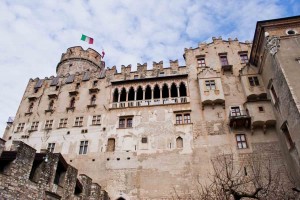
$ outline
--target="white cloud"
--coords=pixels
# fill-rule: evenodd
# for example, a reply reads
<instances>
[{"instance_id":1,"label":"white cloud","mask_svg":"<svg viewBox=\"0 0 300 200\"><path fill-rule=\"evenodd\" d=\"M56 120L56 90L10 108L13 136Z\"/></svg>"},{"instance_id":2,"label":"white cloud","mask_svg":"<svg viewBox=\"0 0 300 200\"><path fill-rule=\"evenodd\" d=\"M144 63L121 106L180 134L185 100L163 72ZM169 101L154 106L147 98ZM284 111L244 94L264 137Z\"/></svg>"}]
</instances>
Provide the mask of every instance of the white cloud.
<instances>
[{"instance_id":1,"label":"white cloud","mask_svg":"<svg viewBox=\"0 0 300 200\"><path fill-rule=\"evenodd\" d=\"M0 90L2 94L0 98L0 136L4 129L7 118L15 115L29 78L42 77L55 75L55 70L61 55L68 47L80 45L86 48L91 47L100 52L105 48L106 53L105 60L107 66L116 66L132 64L134 70L136 63L148 62L148 66L152 66L152 61L164 60L166 67L169 59L180 59L180 65L184 65L182 55L185 47L196 46L200 42L212 36L238 37L242 39L252 39L256 21L284 16L300 5L295 1L289 1L285 6L274 0L257 0L249 1L229 0L225 2L217 0L208 1L182 0L173 1L165 0L140 1L128 0L104 0L100 1L94 0L89 1L77 0L71 1L55 0L47 1L29 0L21 1L8 0L0 2ZM94 37L95 45L91 46L79 40L82 33ZM292 9L287 5L293 5Z\"/></svg>"}]
</instances>

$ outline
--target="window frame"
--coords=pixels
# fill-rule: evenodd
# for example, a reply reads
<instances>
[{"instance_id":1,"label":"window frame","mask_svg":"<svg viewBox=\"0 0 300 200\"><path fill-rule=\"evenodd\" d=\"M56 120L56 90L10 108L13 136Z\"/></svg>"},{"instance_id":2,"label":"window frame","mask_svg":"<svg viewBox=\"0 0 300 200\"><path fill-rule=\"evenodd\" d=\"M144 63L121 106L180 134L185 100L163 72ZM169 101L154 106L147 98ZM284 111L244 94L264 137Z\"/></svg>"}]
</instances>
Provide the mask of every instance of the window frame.
<instances>
[{"instance_id":1,"label":"window frame","mask_svg":"<svg viewBox=\"0 0 300 200\"><path fill-rule=\"evenodd\" d=\"M260 86L260 82L258 76L248 76L248 81L250 86L253 87Z\"/></svg>"},{"instance_id":2,"label":"window frame","mask_svg":"<svg viewBox=\"0 0 300 200\"><path fill-rule=\"evenodd\" d=\"M37 131L38 130L39 122L40 121L35 121L31 123L31 126L30 130L33 131Z\"/></svg>"},{"instance_id":3,"label":"window frame","mask_svg":"<svg viewBox=\"0 0 300 200\"><path fill-rule=\"evenodd\" d=\"M92 125L101 125L101 115L93 115L92 118Z\"/></svg>"},{"instance_id":4,"label":"window frame","mask_svg":"<svg viewBox=\"0 0 300 200\"><path fill-rule=\"evenodd\" d=\"M247 141L246 134L236 134L235 137L237 145L237 149L248 149L248 145ZM242 138L243 136L243 140Z\"/></svg>"},{"instance_id":5,"label":"window frame","mask_svg":"<svg viewBox=\"0 0 300 200\"><path fill-rule=\"evenodd\" d=\"M206 67L205 57L202 57L197 59L198 67Z\"/></svg>"},{"instance_id":6,"label":"window frame","mask_svg":"<svg viewBox=\"0 0 300 200\"><path fill-rule=\"evenodd\" d=\"M23 132L25 125L25 123L19 123L17 127L16 133L17 132Z\"/></svg>"},{"instance_id":7,"label":"window frame","mask_svg":"<svg viewBox=\"0 0 300 200\"><path fill-rule=\"evenodd\" d=\"M89 141L87 140L81 140L80 142L79 149L79 153L78 151L79 155L83 155L87 154L88 150Z\"/></svg>"},{"instance_id":8,"label":"window frame","mask_svg":"<svg viewBox=\"0 0 300 200\"><path fill-rule=\"evenodd\" d=\"M191 120L191 113L189 112L183 112L179 113L176 113L175 116L175 125L187 124L191 124L192 123Z\"/></svg>"},{"instance_id":9,"label":"window frame","mask_svg":"<svg viewBox=\"0 0 300 200\"><path fill-rule=\"evenodd\" d=\"M243 64L247 64L249 61L248 54L246 53L241 53L240 55L241 63Z\"/></svg>"},{"instance_id":10,"label":"window frame","mask_svg":"<svg viewBox=\"0 0 300 200\"><path fill-rule=\"evenodd\" d=\"M121 116L123 117L119 117L119 126L118 128L120 129L133 128L133 116Z\"/></svg>"},{"instance_id":11,"label":"window frame","mask_svg":"<svg viewBox=\"0 0 300 200\"><path fill-rule=\"evenodd\" d=\"M229 65L228 59L227 55L223 54L224 55L219 55L220 60L221 64L221 66L225 66Z\"/></svg>"},{"instance_id":12,"label":"window frame","mask_svg":"<svg viewBox=\"0 0 300 200\"><path fill-rule=\"evenodd\" d=\"M54 120L46 120L45 123L44 129L52 129L53 124Z\"/></svg>"},{"instance_id":13,"label":"window frame","mask_svg":"<svg viewBox=\"0 0 300 200\"><path fill-rule=\"evenodd\" d=\"M48 143L48 145L47 150L52 153L54 152L55 147L55 143Z\"/></svg>"},{"instance_id":14,"label":"window frame","mask_svg":"<svg viewBox=\"0 0 300 200\"><path fill-rule=\"evenodd\" d=\"M78 117L75 117L74 126L75 127L82 127L83 125L83 121L84 117L82 116Z\"/></svg>"},{"instance_id":15,"label":"window frame","mask_svg":"<svg viewBox=\"0 0 300 200\"><path fill-rule=\"evenodd\" d=\"M205 86L207 91L212 90L216 90L216 81L212 79L213 80L205 80Z\"/></svg>"},{"instance_id":16,"label":"window frame","mask_svg":"<svg viewBox=\"0 0 300 200\"><path fill-rule=\"evenodd\" d=\"M59 122L59 124L58 128L66 128L68 120L68 118L61 118Z\"/></svg>"}]
</instances>

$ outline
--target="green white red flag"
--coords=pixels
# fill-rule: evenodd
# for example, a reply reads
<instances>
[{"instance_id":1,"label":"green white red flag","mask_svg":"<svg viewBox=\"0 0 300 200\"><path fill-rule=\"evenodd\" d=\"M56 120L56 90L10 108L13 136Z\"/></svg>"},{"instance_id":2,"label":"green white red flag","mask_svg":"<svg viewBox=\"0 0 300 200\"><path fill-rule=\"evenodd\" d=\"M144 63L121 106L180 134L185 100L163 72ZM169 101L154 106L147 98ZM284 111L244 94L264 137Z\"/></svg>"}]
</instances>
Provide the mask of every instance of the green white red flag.
<instances>
[{"instance_id":1,"label":"green white red flag","mask_svg":"<svg viewBox=\"0 0 300 200\"><path fill-rule=\"evenodd\" d=\"M89 43L89 44L93 44L94 39L83 34L82 33L81 40Z\"/></svg>"}]
</instances>

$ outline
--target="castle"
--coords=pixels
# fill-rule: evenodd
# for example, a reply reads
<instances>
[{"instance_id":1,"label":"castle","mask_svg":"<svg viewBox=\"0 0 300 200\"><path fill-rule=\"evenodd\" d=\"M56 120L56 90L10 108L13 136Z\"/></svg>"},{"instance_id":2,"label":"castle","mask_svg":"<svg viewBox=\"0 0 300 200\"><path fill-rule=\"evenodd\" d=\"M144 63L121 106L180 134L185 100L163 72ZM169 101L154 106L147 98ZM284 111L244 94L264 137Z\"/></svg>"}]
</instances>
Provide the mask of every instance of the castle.
<instances>
[{"instance_id":1,"label":"castle","mask_svg":"<svg viewBox=\"0 0 300 200\"><path fill-rule=\"evenodd\" d=\"M300 16L291 17L257 22L253 42L243 42L233 39L212 38L212 43L201 43L195 48L184 48L185 66L179 66L178 60L171 60L167 67L161 62L154 62L150 70L146 64L137 64L137 70L133 71L130 66L122 66L119 73L115 67L106 68L98 52L90 48L85 50L80 47L71 47L63 54L56 68L56 75L51 77L30 79L13 122L9 122L3 137L6 142L6 150L10 149L15 141L21 141L40 152L46 149L50 152L62 154L67 163L77 168L80 174L85 174L107 191L111 199L170 199L174 190L186 194L196 182L195 177L200 177L200 181L205 181L212 167L210 161L212 157L222 154L233 154L238 161L252 154L263 154L273 158L276 165L285 164L294 179L300 181L300 134L300 85L298 80L300 73Z\"/></svg>"}]
</instances>

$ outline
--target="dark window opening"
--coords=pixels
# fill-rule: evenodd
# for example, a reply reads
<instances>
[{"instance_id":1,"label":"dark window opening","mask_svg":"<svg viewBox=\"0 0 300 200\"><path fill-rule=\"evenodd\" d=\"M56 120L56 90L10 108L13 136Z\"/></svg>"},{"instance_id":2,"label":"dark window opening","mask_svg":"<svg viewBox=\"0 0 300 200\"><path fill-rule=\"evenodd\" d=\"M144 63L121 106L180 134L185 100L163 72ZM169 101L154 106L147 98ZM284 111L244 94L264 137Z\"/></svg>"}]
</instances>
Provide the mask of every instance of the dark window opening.
<instances>
[{"instance_id":1,"label":"dark window opening","mask_svg":"<svg viewBox=\"0 0 300 200\"><path fill-rule=\"evenodd\" d=\"M180 97L188 96L187 95L187 93L185 84L182 82L180 84L180 89L179 87L180 93Z\"/></svg>"},{"instance_id":2,"label":"dark window opening","mask_svg":"<svg viewBox=\"0 0 300 200\"><path fill-rule=\"evenodd\" d=\"M35 104L31 103L28 109L29 114L30 113L33 111L33 107L34 105Z\"/></svg>"},{"instance_id":3,"label":"dark window opening","mask_svg":"<svg viewBox=\"0 0 300 200\"><path fill-rule=\"evenodd\" d=\"M76 83L76 89L79 89L80 87L80 83Z\"/></svg>"},{"instance_id":4,"label":"dark window opening","mask_svg":"<svg viewBox=\"0 0 300 200\"><path fill-rule=\"evenodd\" d=\"M94 81L93 83L93 87L96 87L98 83L98 81Z\"/></svg>"},{"instance_id":5,"label":"dark window opening","mask_svg":"<svg viewBox=\"0 0 300 200\"><path fill-rule=\"evenodd\" d=\"M90 101L90 105L95 105L96 103L96 97L97 96L93 95Z\"/></svg>"},{"instance_id":6,"label":"dark window opening","mask_svg":"<svg viewBox=\"0 0 300 200\"><path fill-rule=\"evenodd\" d=\"M251 76L253 77L248 77L249 82L251 86L259 86L259 84L260 86L259 81L257 76Z\"/></svg>"},{"instance_id":7,"label":"dark window opening","mask_svg":"<svg viewBox=\"0 0 300 200\"><path fill-rule=\"evenodd\" d=\"M54 102L55 101L51 100L48 107L48 110L52 110L54 106Z\"/></svg>"},{"instance_id":8,"label":"dark window opening","mask_svg":"<svg viewBox=\"0 0 300 200\"><path fill-rule=\"evenodd\" d=\"M167 85L165 83L162 88L162 98L168 98L169 96L169 89Z\"/></svg>"},{"instance_id":9,"label":"dark window opening","mask_svg":"<svg viewBox=\"0 0 300 200\"><path fill-rule=\"evenodd\" d=\"M171 97L178 97L178 94L177 87L174 82L173 84L172 82L171 89Z\"/></svg>"},{"instance_id":10,"label":"dark window opening","mask_svg":"<svg viewBox=\"0 0 300 200\"><path fill-rule=\"evenodd\" d=\"M133 88L132 86L129 90L128 95L128 101L134 101L134 97L135 93Z\"/></svg>"},{"instance_id":11,"label":"dark window opening","mask_svg":"<svg viewBox=\"0 0 300 200\"><path fill-rule=\"evenodd\" d=\"M154 99L159 99L160 97L160 89L158 85L155 85L154 90Z\"/></svg>"},{"instance_id":12,"label":"dark window opening","mask_svg":"<svg viewBox=\"0 0 300 200\"><path fill-rule=\"evenodd\" d=\"M118 102L118 98L119 94L118 89L115 89L114 93L113 94L113 102Z\"/></svg>"},{"instance_id":13,"label":"dark window opening","mask_svg":"<svg viewBox=\"0 0 300 200\"><path fill-rule=\"evenodd\" d=\"M125 119L119 119L119 128L125 128Z\"/></svg>"},{"instance_id":14,"label":"dark window opening","mask_svg":"<svg viewBox=\"0 0 300 200\"><path fill-rule=\"evenodd\" d=\"M145 92L145 99L151 99L152 94L150 93L152 93L151 89L149 85L147 85Z\"/></svg>"},{"instance_id":15,"label":"dark window opening","mask_svg":"<svg viewBox=\"0 0 300 200\"><path fill-rule=\"evenodd\" d=\"M72 98L70 102L70 106L71 108L75 107L75 98Z\"/></svg>"},{"instance_id":16,"label":"dark window opening","mask_svg":"<svg viewBox=\"0 0 300 200\"><path fill-rule=\"evenodd\" d=\"M147 137L142 137L141 142L143 143L147 143L148 142Z\"/></svg>"},{"instance_id":17,"label":"dark window opening","mask_svg":"<svg viewBox=\"0 0 300 200\"><path fill-rule=\"evenodd\" d=\"M258 108L260 112L263 112L264 110L265 109L261 106L258 107Z\"/></svg>"},{"instance_id":18,"label":"dark window opening","mask_svg":"<svg viewBox=\"0 0 300 200\"><path fill-rule=\"evenodd\" d=\"M120 96L120 102L125 101L126 101L126 89L124 88L122 88Z\"/></svg>"},{"instance_id":19,"label":"dark window opening","mask_svg":"<svg viewBox=\"0 0 300 200\"><path fill-rule=\"evenodd\" d=\"M220 56L221 65L224 66L228 65L228 60L226 55L221 55L223 56Z\"/></svg>"},{"instance_id":20,"label":"dark window opening","mask_svg":"<svg viewBox=\"0 0 300 200\"><path fill-rule=\"evenodd\" d=\"M143 100L143 90L141 86L139 86L137 90L137 100Z\"/></svg>"}]
</instances>

